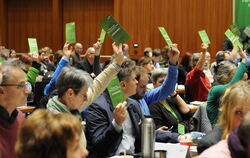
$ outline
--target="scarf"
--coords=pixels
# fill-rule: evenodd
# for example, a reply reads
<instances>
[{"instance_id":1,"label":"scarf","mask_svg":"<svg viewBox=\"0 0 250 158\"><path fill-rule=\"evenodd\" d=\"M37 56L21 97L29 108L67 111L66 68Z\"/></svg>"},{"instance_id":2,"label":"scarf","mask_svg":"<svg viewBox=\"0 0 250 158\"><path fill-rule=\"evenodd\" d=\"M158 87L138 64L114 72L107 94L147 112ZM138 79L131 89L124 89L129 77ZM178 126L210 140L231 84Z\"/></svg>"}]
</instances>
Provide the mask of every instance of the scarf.
<instances>
[{"instance_id":1,"label":"scarf","mask_svg":"<svg viewBox=\"0 0 250 158\"><path fill-rule=\"evenodd\" d=\"M242 145L238 137L237 133L238 129L234 129L230 134L228 138L228 145L231 155L232 158L245 158L247 157L247 153L245 149Z\"/></svg>"}]
</instances>

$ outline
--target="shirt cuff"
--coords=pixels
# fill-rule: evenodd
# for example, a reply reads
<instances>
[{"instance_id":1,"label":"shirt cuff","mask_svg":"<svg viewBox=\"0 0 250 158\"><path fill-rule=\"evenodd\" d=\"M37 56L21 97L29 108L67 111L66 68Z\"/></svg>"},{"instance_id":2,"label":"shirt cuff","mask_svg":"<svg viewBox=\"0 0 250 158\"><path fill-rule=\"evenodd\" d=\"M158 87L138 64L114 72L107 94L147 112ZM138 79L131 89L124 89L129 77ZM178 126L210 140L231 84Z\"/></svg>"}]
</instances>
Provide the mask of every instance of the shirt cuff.
<instances>
[{"instance_id":1,"label":"shirt cuff","mask_svg":"<svg viewBox=\"0 0 250 158\"><path fill-rule=\"evenodd\" d=\"M113 119L112 123L114 127L117 132L121 132L122 130L122 126L117 124L114 119Z\"/></svg>"},{"instance_id":2,"label":"shirt cuff","mask_svg":"<svg viewBox=\"0 0 250 158\"><path fill-rule=\"evenodd\" d=\"M62 58L68 62L69 62L69 59L67 57L63 56Z\"/></svg>"}]
</instances>

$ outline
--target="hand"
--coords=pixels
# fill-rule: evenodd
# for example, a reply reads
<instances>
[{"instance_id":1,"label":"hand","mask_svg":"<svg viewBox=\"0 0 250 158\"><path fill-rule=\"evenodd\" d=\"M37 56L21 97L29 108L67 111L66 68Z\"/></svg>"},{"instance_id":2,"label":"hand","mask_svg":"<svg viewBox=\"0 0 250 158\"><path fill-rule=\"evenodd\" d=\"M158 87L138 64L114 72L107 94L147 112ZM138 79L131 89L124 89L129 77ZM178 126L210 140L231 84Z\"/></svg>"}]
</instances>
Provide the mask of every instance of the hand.
<instances>
[{"instance_id":1,"label":"hand","mask_svg":"<svg viewBox=\"0 0 250 158\"><path fill-rule=\"evenodd\" d=\"M114 43L112 45L115 58L114 57L114 62L119 65L121 65L123 61L124 57L122 49L122 44L116 45L118 44Z\"/></svg>"},{"instance_id":2,"label":"hand","mask_svg":"<svg viewBox=\"0 0 250 158\"><path fill-rule=\"evenodd\" d=\"M95 56L99 56L100 55L101 47L102 49L102 44L98 41L94 44L93 45L93 46L95 50Z\"/></svg>"},{"instance_id":3,"label":"hand","mask_svg":"<svg viewBox=\"0 0 250 158\"><path fill-rule=\"evenodd\" d=\"M29 54L33 60L34 61L39 62L39 54L35 52L31 53L29 53Z\"/></svg>"},{"instance_id":4,"label":"hand","mask_svg":"<svg viewBox=\"0 0 250 158\"><path fill-rule=\"evenodd\" d=\"M63 56L67 58L68 59L69 59L73 51L73 47L71 46L70 45L67 41L64 45L63 50Z\"/></svg>"},{"instance_id":5,"label":"hand","mask_svg":"<svg viewBox=\"0 0 250 158\"><path fill-rule=\"evenodd\" d=\"M177 65L178 60L180 53L180 51L178 49L177 44L172 44L172 46L170 46L170 50L168 54L170 63L173 65Z\"/></svg>"},{"instance_id":6,"label":"hand","mask_svg":"<svg viewBox=\"0 0 250 158\"><path fill-rule=\"evenodd\" d=\"M126 105L128 103L124 102L119 104L118 104L114 110L113 112L115 120L115 121L118 125L122 125L122 124L125 120L127 116L127 112Z\"/></svg>"},{"instance_id":7,"label":"hand","mask_svg":"<svg viewBox=\"0 0 250 158\"><path fill-rule=\"evenodd\" d=\"M246 53L245 53L241 47L239 47L239 55L241 56L242 60L241 62L246 63L247 59Z\"/></svg>"},{"instance_id":8,"label":"hand","mask_svg":"<svg viewBox=\"0 0 250 158\"><path fill-rule=\"evenodd\" d=\"M166 132L171 133L171 131L173 127L172 125L170 128L169 128L165 126L161 126L161 127L156 130L158 130Z\"/></svg>"},{"instance_id":9,"label":"hand","mask_svg":"<svg viewBox=\"0 0 250 158\"><path fill-rule=\"evenodd\" d=\"M203 43L202 42L201 47L203 50L203 52L207 52L207 48L209 47L208 44Z\"/></svg>"}]
</instances>

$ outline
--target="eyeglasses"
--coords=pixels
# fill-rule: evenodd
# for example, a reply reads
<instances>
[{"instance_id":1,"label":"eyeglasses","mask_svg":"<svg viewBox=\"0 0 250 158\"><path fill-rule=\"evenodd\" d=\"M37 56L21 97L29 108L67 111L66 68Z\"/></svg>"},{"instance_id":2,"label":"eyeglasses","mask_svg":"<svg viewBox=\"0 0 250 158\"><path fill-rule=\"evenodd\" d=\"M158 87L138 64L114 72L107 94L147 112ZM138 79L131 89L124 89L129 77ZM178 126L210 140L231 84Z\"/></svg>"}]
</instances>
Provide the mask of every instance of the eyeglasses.
<instances>
[{"instance_id":1,"label":"eyeglasses","mask_svg":"<svg viewBox=\"0 0 250 158\"><path fill-rule=\"evenodd\" d=\"M18 84L0 84L0 86L6 86L4 87L12 86L16 87L20 89L27 88L31 91L32 90L32 86L30 82L26 81L27 82L23 82Z\"/></svg>"}]
</instances>

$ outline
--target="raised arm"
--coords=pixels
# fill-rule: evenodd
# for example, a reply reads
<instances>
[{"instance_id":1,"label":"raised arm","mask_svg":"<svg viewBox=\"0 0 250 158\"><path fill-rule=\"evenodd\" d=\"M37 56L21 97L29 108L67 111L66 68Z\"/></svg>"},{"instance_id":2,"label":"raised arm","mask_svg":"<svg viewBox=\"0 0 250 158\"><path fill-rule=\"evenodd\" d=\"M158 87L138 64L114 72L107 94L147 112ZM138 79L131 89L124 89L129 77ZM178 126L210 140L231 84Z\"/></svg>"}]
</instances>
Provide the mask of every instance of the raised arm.
<instances>
[{"instance_id":1,"label":"raised arm","mask_svg":"<svg viewBox=\"0 0 250 158\"><path fill-rule=\"evenodd\" d=\"M205 61L206 54L208 46L207 44L202 43L201 49L202 47L202 52L200 57L195 67L200 70L203 70L203 66Z\"/></svg>"}]
</instances>

